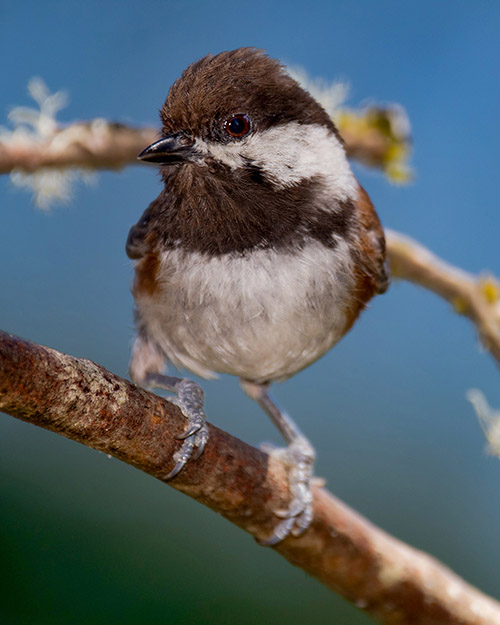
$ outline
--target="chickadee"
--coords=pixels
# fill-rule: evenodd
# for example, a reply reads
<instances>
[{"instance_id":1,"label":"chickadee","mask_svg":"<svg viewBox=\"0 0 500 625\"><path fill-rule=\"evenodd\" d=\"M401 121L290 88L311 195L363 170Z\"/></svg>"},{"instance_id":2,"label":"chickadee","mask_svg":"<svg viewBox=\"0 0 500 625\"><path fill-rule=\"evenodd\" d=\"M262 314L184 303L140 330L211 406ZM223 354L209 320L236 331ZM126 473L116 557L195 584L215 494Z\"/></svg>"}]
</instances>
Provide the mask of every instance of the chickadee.
<instances>
[{"instance_id":1,"label":"chickadee","mask_svg":"<svg viewBox=\"0 0 500 625\"><path fill-rule=\"evenodd\" d=\"M286 413L279 409L268 393L270 382L285 380L317 360L346 334L371 297L387 289L384 234L373 205L349 167L341 137L329 116L317 101L288 75L284 67L259 49L243 48L208 56L189 66L173 85L161 110L162 137L139 154L139 160L159 164L164 187L130 231L126 247L128 256L135 260L134 292L137 330L130 366L131 378L139 384L171 390L188 423L181 447L173 457L177 464L165 479L173 478L189 460L200 456L207 440L202 389L191 380L163 375L166 362L209 379L222 372L238 376L245 392L259 403L278 428L289 446L280 452L289 467L290 501L288 510L275 513L281 518L267 544L276 544L290 534L300 535L312 521L311 483L315 453L313 447Z\"/></svg>"}]
</instances>

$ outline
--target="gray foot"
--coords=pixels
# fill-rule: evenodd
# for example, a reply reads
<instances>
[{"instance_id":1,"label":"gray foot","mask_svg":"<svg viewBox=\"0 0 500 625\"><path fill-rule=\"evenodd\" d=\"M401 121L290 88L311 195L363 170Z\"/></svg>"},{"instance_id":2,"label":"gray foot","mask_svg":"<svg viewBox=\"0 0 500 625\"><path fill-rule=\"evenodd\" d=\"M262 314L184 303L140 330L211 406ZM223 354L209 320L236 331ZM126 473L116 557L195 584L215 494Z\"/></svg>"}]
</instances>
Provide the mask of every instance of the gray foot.
<instances>
[{"instance_id":1,"label":"gray foot","mask_svg":"<svg viewBox=\"0 0 500 625\"><path fill-rule=\"evenodd\" d=\"M303 534L311 524L313 516L311 482L313 478L315 453L308 440L303 437L296 438L287 448L272 448L268 444L262 447L268 453L279 457L289 468L289 483L290 503L288 509L275 511L276 516L284 520L279 522L270 538L260 542L265 546L274 546L290 535L297 537Z\"/></svg>"},{"instance_id":2,"label":"gray foot","mask_svg":"<svg viewBox=\"0 0 500 625\"><path fill-rule=\"evenodd\" d=\"M183 441L181 448L172 456L176 464L174 468L162 479L168 481L178 474L189 460L196 461L201 455L208 439L208 429L206 425L206 418L203 408L204 393L200 386L188 378L178 378L157 374L149 374L145 383L149 386L164 389L175 393L176 397L167 397L168 401L178 406L187 420L187 430L176 438Z\"/></svg>"},{"instance_id":3,"label":"gray foot","mask_svg":"<svg viewBox=\"0 0 500 625\"><path fill-rule=\"evenodd\" d=\"M315 479L313 470L314 466L315 454L314 448L289 416L277 406L268 393L268 384L261 384L242 379L241 384L243 389L251 398L255 400L270 417L281 433L288 444L287 448L275 448L269 445L264 445L264 451L272 455L278 456L289 468L289 482L290 504L287 510L276 510L276 515L283 519L276 527L271 537L260 543L268 546L276 545L290 535L299 536L307 530L313 519L311 482Z\"/></svg>"}]
</instances>

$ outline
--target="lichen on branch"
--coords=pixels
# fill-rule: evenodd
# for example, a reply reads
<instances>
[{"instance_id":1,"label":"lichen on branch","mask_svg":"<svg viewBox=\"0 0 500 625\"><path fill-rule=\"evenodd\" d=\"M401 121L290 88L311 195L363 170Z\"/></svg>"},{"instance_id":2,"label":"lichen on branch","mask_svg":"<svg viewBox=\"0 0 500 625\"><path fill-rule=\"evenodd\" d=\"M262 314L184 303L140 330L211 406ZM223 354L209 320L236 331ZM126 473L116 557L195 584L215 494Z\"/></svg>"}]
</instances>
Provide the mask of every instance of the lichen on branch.
<instances>
[{"instance_id":1,"label":"lichen on branch","mask_svg":"<svg viewBox=\"0 0 500 625\"><path fill-rule=\"evenodd\" d=\"M0 174L10 173L13 185L33 190L35 205L47 210L54 202L68 202L71 198L74 185L79 179L88 182L97 169L118 169L131 164L138 165L137 154L158 138L158 128L136 128L102 119L74 123L64 126L57 123L56 114L67 104L67 96L63 91L51 94L41 79L32 79L28 86L29 92L40 108L15 107L8 116L14 128L0 127ZM381 169L392 182L407 182L411 176L407 163L410 151L410 126L404 110L397 105L381 106L374 105L357 110L341 105L347 90L342 86L308 78L304 71L295 75L326 108L336 123L345 141L348 155L371 167Z\"/></svg>"}]
</instances>

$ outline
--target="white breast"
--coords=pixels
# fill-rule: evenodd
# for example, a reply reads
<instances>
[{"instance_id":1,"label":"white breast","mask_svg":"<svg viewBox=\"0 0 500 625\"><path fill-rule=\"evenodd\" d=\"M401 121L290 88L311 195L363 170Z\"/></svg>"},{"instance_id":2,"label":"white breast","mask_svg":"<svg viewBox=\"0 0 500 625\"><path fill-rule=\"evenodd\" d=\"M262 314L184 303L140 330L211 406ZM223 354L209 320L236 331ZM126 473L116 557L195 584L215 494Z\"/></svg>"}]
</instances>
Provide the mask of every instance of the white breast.
<instances>
[{"instance_id":1,"label":"white breast","mask_svg":"<svg viewBox=\"0 0 500 625\"><path fill-rule=\"evenodd\" d=\"M141 322L176 367L184 367L203 377L213 377L215 372L232 374L256 381L285 379L317 359L341 338L346 324L345 303L353 284L348 270L351 262L345 241L339 240L334 250L314 241L293 254L266 250L253 251L244 256L225 255L220 257L208 257L200 254L170 250L164 254L157 277L162 286L152 295L140 294L136 301Z\"/></svg>"}]
</instances>

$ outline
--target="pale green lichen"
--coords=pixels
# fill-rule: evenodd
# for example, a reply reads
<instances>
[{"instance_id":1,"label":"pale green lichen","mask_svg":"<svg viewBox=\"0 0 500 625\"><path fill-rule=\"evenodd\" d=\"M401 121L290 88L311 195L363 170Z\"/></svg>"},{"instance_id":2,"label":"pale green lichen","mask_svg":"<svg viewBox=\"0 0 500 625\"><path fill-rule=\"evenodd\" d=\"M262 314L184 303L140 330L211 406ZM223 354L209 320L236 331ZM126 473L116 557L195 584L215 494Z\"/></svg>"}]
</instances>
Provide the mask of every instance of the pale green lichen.
<instances>
[{"instance_id":1,"label":"pale green lichen","mask_svg":"<svg viewBox=\"0 0 500 625\"><path fill-rule=\"evenodd\" d=\"M292 66L286 68L289 75L293 78L321 104L326 111L331 117L335 117L341 107L347 98L350 88L348 83L339 81L331 83L321 78L311 78L303 67Z\"/></svg>"},{"instance_id":2,"label":"pale green lichen","mask_svg":"<svg viewBox=\"0 0 500 625\"><path fill-rule=\"evenodd\" d=\"M9 121L14 125L12 129L0 126L0 142L11 148L27 146L36 143L49 143L57 140L59 127L56 117L57 113L67 105L68 99L66 92L61 91L51 94L42 78L32 78L28 84L28 92L38 105L39 109L30 107L15 107L8 115ZM72 199L72 190L76 181L92 182L93 174L86 170L73 168L67 169L41 168L32 174L21 170L14 170L11 174L11 180L14 186L28 189L33 192L34 205L43 210L48 210L55 202L66 203Z\"/></svg>"},{"instance_id":3,"label":"pale green lichen","mask_svg":"<svg viewBox=\"0 0 500 625\"><path fill-rule=\"evenodd\" d=\"M12 131L0 127L0 139L4 141L7 136L9 140L24 141L44 141L51 138L57 129L56 114L68 105L68 96L66 92L61 91L51 94L43 80L39 78L32 78L28 84L28 92L38 105L39 109L28 107L16 107L7 115L14 127Z\"/></svg>"},{"instance_id":4,"label":"pale green lichen","mask_svg":"<svg viewBox=\"0 0 500 625\"><path fill-rule=\"evenodd\" d=\"M375 104L367 105L359 109L354 109L344 105L349 91L349 85L344 82L335 82L331 83L320 78L311 78L303 68L297 67L288 67L287 72L322 105L338 127L340 134L344 133L359 139L363 138L367 144L374 143L378 145L378 155L372 158L368 164L381 168L391 183L406 184L412 180L413 176L412 170L408 163L411 151L411 127L406 111L400 105L394 104L380 106Z\"/></svg>"},{"instance_id":5,"label":"pale green lichen","mask_svg":"<svg viewBox=\"0 0 500 625\"><path fill-rule=\"evenodd\" d=\"M497 279L493 276L489 275L481 275L478 282L480 291L488 304L497 304L500 300L500 284Z\"/></svg>"},{"instance_id":6,"label":"pale green lichen","mask_svg":"<svg viewBox=\"0 0 500 625\"><path fill-rule=\"evenodd\" d=\"M373 164L381 168L392 183L399 184L406 184L412 180L414 174L408 163L411 151L411 127L405 111L401 106L394 104L384 106L376 105L367 106L357 110L349 108L343 108L338 111L334 118L341 134L346 132L351 136L362 138L368 143L377 143L379 153Z\"/></svg>"},{"instance_id":7,"label":"pale green lichen","mask_svg":"<svg viewBox=\"0 0 500 625\"><path fill-rule=\"evenodd\" d=\"M467 399L471 402L473 406L488 443L487 448L487 452L500 458L500 411L493 410L489 405L483 393L477 389L472 389L467 392Z\"/></svg>"},{"instance_id":8,"label":"pale green lichen","mask_svg":"<svg viewBox=\"0 0 500 625\"><path fill-rule=\"evenodd\" d=\"M378 577L381 584L388 588L389 588L403 582L406 578L406 570L403 564L396 561L388 561L382 560L383 563L378 572Z\"/></svg>"}]
</instances>

